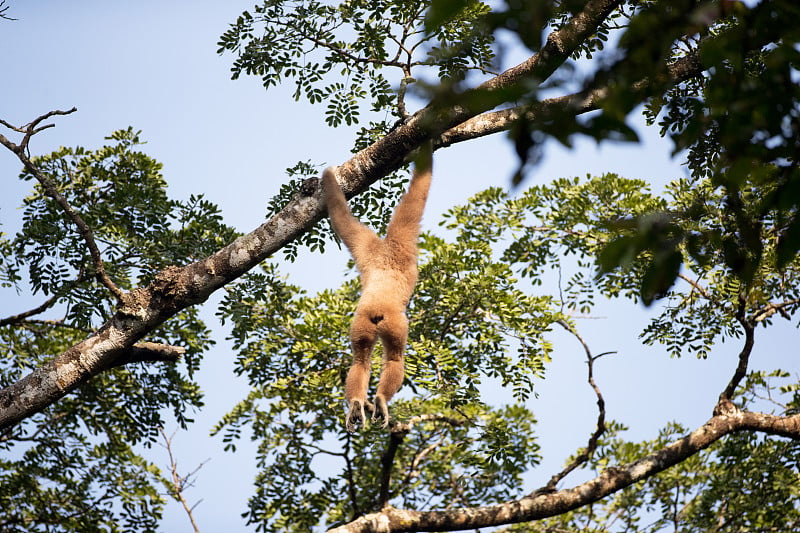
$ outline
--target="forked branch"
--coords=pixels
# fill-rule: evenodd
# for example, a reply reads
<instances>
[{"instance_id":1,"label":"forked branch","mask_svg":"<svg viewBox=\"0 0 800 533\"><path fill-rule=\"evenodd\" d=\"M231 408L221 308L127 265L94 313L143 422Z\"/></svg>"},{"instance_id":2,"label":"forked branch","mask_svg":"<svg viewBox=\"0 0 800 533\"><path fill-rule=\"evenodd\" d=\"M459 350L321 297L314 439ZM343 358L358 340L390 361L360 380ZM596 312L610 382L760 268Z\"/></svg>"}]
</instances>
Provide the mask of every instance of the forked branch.
<instances>
[{"instance_id":1,"label":"forked branch","mask_svg":"<svg viewBox=\"0 0 800 533\"><path fill-rule=\"evenodd\" d=\"M86 244L93 262L96 279L110 291L119 302L123 301L124 293L110 278L106 272L102 257L95 241L93 232L80 215L69 203L59 191L52 179L39 170L29 157L29 143L33 135L53 126L54 124L39 125L44 121L54 116L71 114L76 111L74 107L67 111L53 110L35 119L27 125L20 127L13 126L4 120L0 120L1 124L14 131L23 134L22 139L18 145L0 133L0 143L14 153L29 173L34 176L41 185L46 195L57 203L70 221L74 224Z\"/></svg>"},{"instance_id":2,"label":"forked branch","mask_svg":"<svg viewBox=\"0 0 800 533\"><path fill-rule=\"evenodd\" d=\"M558 483L570 473L588 461L596 449L600 438L605 431L605 403L601 392L594 379L594 362L601 357L614 352L607 352L596 355L592 355L590 348L582 337L571 324L564 320L558 320L557 323L574 336L581 344L586 355L588 370L588 382L597 397L598 415L595 429L590 437L586 447L561 471L554 475L543 488L538 489L533 494L555 492Z\"/></svg>"},{"instance_id":3,"label":"forked branch","mask_svg":"<svg viewBox=\"0 0 800 533\"><path fill-rule=\"evenodd\" d=\"M171 481L169 489L170 495L181 504L189 519L195 533L199 533L199 529L192 512L199 502L193 506L190 507L184 495L185 489L193 485L193 478L205 462L201 463L197 468L185 475L181 475L178 471L177 461L174 456L172 448L172 442L175 434L174 433L168 437L163 428L159 428L159 433L162 435L163 445L167 451L170 464Z\"/></svg>"}]
</instances>

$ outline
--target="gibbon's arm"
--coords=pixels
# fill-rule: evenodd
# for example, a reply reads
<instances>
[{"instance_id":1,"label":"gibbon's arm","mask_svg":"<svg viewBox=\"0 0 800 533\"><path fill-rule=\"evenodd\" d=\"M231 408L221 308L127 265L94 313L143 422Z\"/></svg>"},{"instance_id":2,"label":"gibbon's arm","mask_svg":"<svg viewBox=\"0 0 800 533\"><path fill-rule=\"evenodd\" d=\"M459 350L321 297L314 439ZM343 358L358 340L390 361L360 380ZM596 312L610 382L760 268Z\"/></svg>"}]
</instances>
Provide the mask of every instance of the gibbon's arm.
<instances>
[{"instance_id":1,"label":"gibbon's arm","mask_svg":"<svg viewBox=\"0 0 800 533\"><path fill-rule=\"evenodd\" d=\"M420 230L420 223L427 199L432 177L432 145L429 141L421 146L415 162L415 169L408 190L396 207L387 229L387 238L400 241L406 244L415 246Z\"/></svg>"},{"instance_id":2,"label":"gibbon's arm","mask_svg":"<svg viewBox=\"0 0 800 533\"><path fill-rule=\"evenodd\" d=\"M356 249L365 244L371 239L377 238L374 232L364 225L356 218L352 214L341 188L336 178L335 167L329 167L324 170L322 177L323 190L329 216L334 230L354 256Z\"/></svg>"}]
</instances>

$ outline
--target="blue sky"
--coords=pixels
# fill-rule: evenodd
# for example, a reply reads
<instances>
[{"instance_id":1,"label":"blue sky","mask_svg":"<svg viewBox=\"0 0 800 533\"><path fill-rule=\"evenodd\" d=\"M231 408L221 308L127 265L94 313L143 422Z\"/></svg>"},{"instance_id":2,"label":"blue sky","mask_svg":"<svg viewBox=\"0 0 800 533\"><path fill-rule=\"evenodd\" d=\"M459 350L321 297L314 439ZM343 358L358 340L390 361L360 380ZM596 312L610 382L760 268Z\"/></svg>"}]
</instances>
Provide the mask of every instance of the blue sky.
<instances>
[{"instance_id":1,"label":"blue sky","mask_svg":"<svg viewBox=\"0 0 800 533\"><path fill-rule=\"evenodd\" d=\"M171 196L183 199L200 192L222 208L226 222L245 232L263 222L266 203L286 178L284 169L303 159L322 165L345 162L354 136L346 129L332 130L324 125L323 106L313 107L291 99L292 86L265 91L257 78L230 79L231 56L216 55L218 35L252 2L171 1L142 0L138 2L11 0L9 13L17 22L0 21L0 118L19 126L50 110L78 107L77 113L55 119L56 127L36 136L30 147L34 154L47 153L61 145L97 148L112 131L129 126L142 131L146 152L161 162ZM673 419L694 427L704 422L734 367L738 344L728 343L708 361L670 359L662 349L643 349L635 338L653 311L625 302L611 302L596 313L597 319L578 324L594 352L616 350L618 354L598 362L596 378L606 397L608 416L632 426L631 439L653 438L661 426ZM236 454L224 453L219 439L208 437L209 428L246 393L246 384L231 374L233 354L217 327L218 344L206 357L198 379L206 394L206 408L187 432L178 432L174 442L181 470L187 471L209 458L186 497L192 503L202 499L195 512L201 531L247 531L238 514L244 511L254 475L253 449L244 444ZM580 345L559 335L554 359L534 404L545 462L530 478L530 489L547 480L574 449L584 445L595 424L594 395L585 383L585 363ZM659 138L656 131L640 129L642 145L617 145L580 141L572 151L551 144L543 161L528 178L528 183L542 183L557 177L613 172L658 183L686 174L679 161L670 157L671 144ZM500 135L436 152L434 181L423 227L435 231L442 212L489 185L507 186L516 161L511 145ZM335 287L344 279L346 255L330 248L323 261L306 253L286 269L293 281L311 291ZM0 230L10 233L18 226L19 206L28 186L16 179L21 165L9 152L0 150ZM791 369L785 347L796 338L796 329L784 327L756 348L754 367ZM0 291L0 315L5 316L39 304L39 298ZM171 532L191 530L179 504L170 504L162 530ZM166 451L156 447L146 452L149 459L166 467ZM204 308L211 324L215 303L214 298Z\"/></svg>"}]
</instances>

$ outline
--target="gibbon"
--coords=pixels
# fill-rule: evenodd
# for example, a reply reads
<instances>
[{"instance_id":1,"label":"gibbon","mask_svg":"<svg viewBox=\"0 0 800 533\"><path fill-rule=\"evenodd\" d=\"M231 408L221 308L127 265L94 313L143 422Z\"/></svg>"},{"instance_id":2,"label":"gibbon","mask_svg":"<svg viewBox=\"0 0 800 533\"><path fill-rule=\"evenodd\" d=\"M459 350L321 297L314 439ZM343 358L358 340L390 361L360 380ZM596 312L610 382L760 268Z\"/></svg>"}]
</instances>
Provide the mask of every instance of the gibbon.
<instances>
[{"instance_id":1,"label":"gibbon","mask_svg":"<svg viewBox=\"0 0 800 533\"><path fill-rule=\"evenodd\" d=\"M386 237L382 239L352 215L340 186L337 181L335 167L328 167L322 174L323 191L333 229L350 251L360 275L362 291L354 316L350 331L353 360L345 382L345 396L348 406L346 425L348 431L354 431L357 421L366 424L365 406L373 410L372 423L378 422L382 417L382 427L387 427L389 420L387 404L401 386L404 379L404 351L407 339L408 323L405 311L417 279L417 242L420 230L420 222L427 198L432 176L432 146L427 142L420 150L408 191L397 205L387 228ZM383 347L383 366L375 397L374 406L367 403L366 399L371 370L371 354L379 337Z\"/></svg>"}]
</instances>

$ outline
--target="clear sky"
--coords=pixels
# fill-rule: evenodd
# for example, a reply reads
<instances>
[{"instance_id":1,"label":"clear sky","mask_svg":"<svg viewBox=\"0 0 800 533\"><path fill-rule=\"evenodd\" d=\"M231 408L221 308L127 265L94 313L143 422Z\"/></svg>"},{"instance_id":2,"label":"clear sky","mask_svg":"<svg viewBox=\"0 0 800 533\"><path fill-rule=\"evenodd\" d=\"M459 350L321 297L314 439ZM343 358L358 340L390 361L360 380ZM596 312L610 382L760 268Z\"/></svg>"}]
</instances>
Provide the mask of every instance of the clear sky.
<instances>
[{"instance_id":1,"label":"clear sky","mask_svg":"<svg viewBox=\"0 0 800 533\"><path fill-rule=\"evenodd\" d=\"M97 148L112 131L132 125L149 143L142 149L162 163L171 196L183 199L200 192L222 208L226 222L244 232L263 222L267 202L286 178L284 169L303 159L322 165L346 161L353 138L351 130L331 130L323 123L324 106L313 107L291 100L292 86L265 92L257 78L230 79L231 56L216 55L216 40L243 10L252 8L252 1L141 0L137 2L9 0L9 14L16 22L0 21L0 118L19 126L50 110L77 107L77 113L55 119L56 127L36 136L30 147L34 154L47 153L61 145ZM605 305L596 314L600 319L580 322L581 331L595 353L615 350L619 353L598 363L596 378L606 397L608 416L632 426L631 439L650 439L670 419L695 427L709 417L717 396L733 370L739 345L728 342L707 361L669 359L662 349L642 349L635 338L652 311L623 301ZM175 436L175 449L183 472L210 458L186 496L190 503L203 499L194 512L202 531L248 531L239 517L253 488L253 450L242 441L236 454L223 453L220 439L208 437L210 427L246 393L246 383L231 374L233 354L213 316L216 300L205 303L205 316L217 333L218 345L206 355L199 377L208 405L190 429ZM530 490L547 480L573 450L584 445L596 418L593 394L585 383L585 363L579 344L560 335L552 365L533 406L540 421L540 442L547 461L530 476ZM643 145L596 145L591 141L579 142L572 152L550 145L543 163L528 177L528 183L541 183L556 177L613 172L658 183L686 174L679 161L670 157L671 144L659 138L656 131L640 129ZM423 228L436 230L441 213L489 185L507 186L516 161L511 145L500 135L436 152L434 182ZM311 291L337 286L343 279L347 255L330 250L323 261L306 253L286 269L293 281ZM4 149L0 153L0 230L11 233L19 226L19 206L28 186L17 179L21 164ZM768 341L757 345L753 366L794 370L785 347L796 340L796 330L785 327ZM39 303L39 298L0 292L0 316L14 314ZM163 531L190 531L190 525L178 504L169 504ZM157 447L145 452L148 458L166 467L166 452Z\"/></svg>"}]
</instances>

